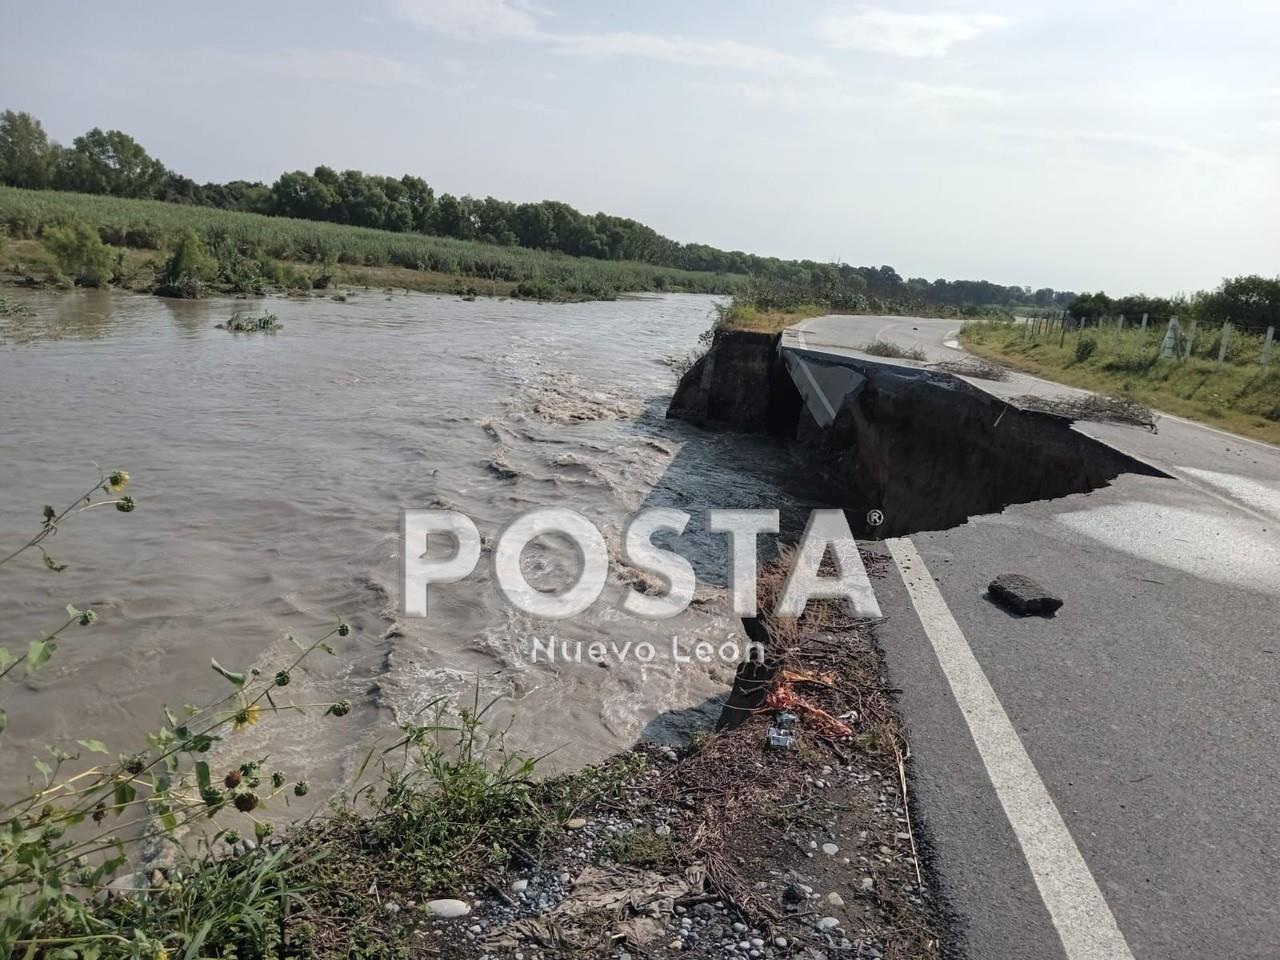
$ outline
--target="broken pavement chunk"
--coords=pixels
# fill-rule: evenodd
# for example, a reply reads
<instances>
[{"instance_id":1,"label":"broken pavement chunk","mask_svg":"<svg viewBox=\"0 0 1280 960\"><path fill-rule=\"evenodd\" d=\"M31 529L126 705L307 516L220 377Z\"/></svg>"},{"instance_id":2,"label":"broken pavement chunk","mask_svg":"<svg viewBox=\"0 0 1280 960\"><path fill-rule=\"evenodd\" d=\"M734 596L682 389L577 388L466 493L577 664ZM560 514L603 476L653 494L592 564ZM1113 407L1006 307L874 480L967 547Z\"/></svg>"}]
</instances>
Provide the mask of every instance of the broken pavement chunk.
<instances>
[{"instance_id":1,"label":"broken pavement chunk","mask_svg":"<svg viewBox=\"0 0 1280 960\"><path fill-rule=\"evenodd\" d=\"M1062 599L1054 595L1041 585L1027 577L1019 574L1004 574L999 576L989 584L988 593L991 599L1012 612L1025 616L1030 615L1049 615L1062 606Z\"/></svg>"}]
</instances>

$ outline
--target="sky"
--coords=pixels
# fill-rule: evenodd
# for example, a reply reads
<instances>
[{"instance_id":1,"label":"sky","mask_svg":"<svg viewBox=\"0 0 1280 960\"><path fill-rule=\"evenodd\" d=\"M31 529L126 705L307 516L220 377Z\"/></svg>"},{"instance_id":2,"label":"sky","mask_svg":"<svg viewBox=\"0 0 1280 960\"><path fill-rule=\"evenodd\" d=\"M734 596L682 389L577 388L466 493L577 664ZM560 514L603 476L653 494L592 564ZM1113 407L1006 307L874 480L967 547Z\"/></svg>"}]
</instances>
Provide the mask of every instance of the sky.
<instances>
[{"instance_id":1,"label":"sky","mask_svg":"<svg viewBox=\"0 0 1280 960\"><path fill-rule=\"evenodd\" d=\"M592 2L585 0L388 0L251 3L8 3L0 33L0 107L34 112L60 143L96 126L128 131L169 167L199 180L274 179L284 170L328 166L424 177L437 190L520 201L554 199L639 220L675 239L770 255L893 266L905 277L972 279L1119 294L1191 292L1240 273L1280 274L1280 5L1271 0L1137 2L1130 0L1022 0L850 3L735 0Z\"/></svg>"}]
</instances>

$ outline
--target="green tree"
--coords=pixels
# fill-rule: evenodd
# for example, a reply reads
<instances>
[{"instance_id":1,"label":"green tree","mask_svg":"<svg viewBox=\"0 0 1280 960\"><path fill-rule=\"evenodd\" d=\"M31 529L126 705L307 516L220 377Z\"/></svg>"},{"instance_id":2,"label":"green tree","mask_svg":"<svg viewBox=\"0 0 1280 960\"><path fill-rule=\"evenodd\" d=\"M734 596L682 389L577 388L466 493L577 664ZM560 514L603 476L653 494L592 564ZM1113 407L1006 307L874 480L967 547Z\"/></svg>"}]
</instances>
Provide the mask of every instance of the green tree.
<instances>
[{"instance_id":1,"label":"green tree","mask_svg":"<svg viewBox=\"0 0 1280 960\"><path fill-rule=\"evenodd\" d=\"M1214 291L1203 296L1196 305L1201 321L1217 324L1229 321L1238 327L1255 331L1265 330L1269 326L1280 326L1280 277L1269 278L1258 275L1248 275L1225 279Z\"/></svg>"},{"instance_id":2,"label":"green tree","mask_svg":"<svg viewBox=\"0 0 1280 960\"><path fill-rule=\"evenodd\" d=\"M54 151L39 120L29 113L6 110L0 116L0 182L13 186L34 189L46 188L50 183L53 171Z\"/></svg>"},{"instance_id":3,"label":"green tree","mask_svg":"<svg viewBox=\"0 0 1280 960\"><path fill-rule=\"evenodd\" d=\"M113 249L102 241L96 230L86 223L78 221L73 223L46 227L41 236L45 246L55 258L62 273L68 274L78 285L96 287L107 284L112 276L115 258Z\"/></svg>"},{"instance_id":4,"label":"green tree","mask_svg":"<svg viewBox=\"0 0 1280 960\"><path fill-rule=\"evenodd\" d=\"M440 196L433 207L431 224L433 232L439 235L463 239L470 239L469 218L465 204L466 198L461 200L447 193Z\"/></svg>"},{"instance_id":5,"label":"green tree","mask_svg":"<svg viewBox=\"0 0 1280 960\"><path fill-rule=\"evenodd\" d=\"M117 130L105 131L95 128L74 140L71 148L62 153L56 179L61 188L79 192L135 198L149 198L156 194L164 178L165 169L162 163L148 155L145 149L127 134Z\"/></svg>"},{"instance_id":6,"label":"green tree","mask_svg":"<svg viewBox=\"0 0 1280 960\"><path fill-rule=\"evenodd\" d=\"M410 229L423 233L429 233L433 208L435 203L434 191L425 181L418 177L407 175L400 180L403 191L403 201L410 214L412 225Z\"/></svg>"}]
</instances>

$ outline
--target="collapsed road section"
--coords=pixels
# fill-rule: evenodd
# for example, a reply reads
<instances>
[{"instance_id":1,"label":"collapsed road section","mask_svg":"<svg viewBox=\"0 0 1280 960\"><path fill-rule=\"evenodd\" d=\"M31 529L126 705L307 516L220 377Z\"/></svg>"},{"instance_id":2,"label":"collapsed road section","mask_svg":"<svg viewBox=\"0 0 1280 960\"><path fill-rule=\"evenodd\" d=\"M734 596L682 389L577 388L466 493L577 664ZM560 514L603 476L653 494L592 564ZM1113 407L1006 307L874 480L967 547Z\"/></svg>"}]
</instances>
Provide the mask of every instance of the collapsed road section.
<instances>
[{"instance_id":1,"label":"collapsed road section","mask_svg":"<svg viewBox=\"0 0 1280 960\"><path fill-rule=\"evenodd\" d=\"M975 514L997 513L1010 505L1093 491L1125 472L1164 477L1165 473L1074 429L1070 418L1021 406L953 373L881 358L810 350L782 335L741 331L717 331L710 348L682 377L667 414L704 426L763 433L798 442L806 449L806 467L821 480L824 496L847 511L855 534L876 539L956 526Z\"/></svg>"}]
</instances>

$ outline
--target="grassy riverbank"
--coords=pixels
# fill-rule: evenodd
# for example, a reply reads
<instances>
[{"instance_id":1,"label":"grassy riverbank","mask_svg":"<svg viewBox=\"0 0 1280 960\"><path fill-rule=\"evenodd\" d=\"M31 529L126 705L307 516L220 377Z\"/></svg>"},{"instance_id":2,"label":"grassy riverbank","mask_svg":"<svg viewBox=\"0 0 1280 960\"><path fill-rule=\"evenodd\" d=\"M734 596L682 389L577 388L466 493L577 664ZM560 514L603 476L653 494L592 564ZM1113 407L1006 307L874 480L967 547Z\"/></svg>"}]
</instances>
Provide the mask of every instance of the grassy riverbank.
<instances>
[{"instance_id":1,"label":"grassy riverbank","mask_svg":"<svg viewBox=\"0 0 1280 960\"><path fill-rule=\"evenodd\" d=\"M743 281L737 275L690 271L633 262L574 257L530 249L237 212L156 201L0 187L0 223L11 239L0 257L1 266L34 275L51 265L35 246L20 242L37 240L49 226L77 221L90 224L104 241L123 253L134 283L145 283L147 269L154 271L188 228L193 229L213 252L223 250L227 258L257 263L269 284L278 289L297 289L322 276L336 283L405 287L423 291L527 296L539 299L607 299L626 292L732 293Z\"/></svg>"},{"instance_id":2,"label":"grassy riverbank","mask_svg":"<svg viewBox=\"0 0 1280 960\"><path fill-rule=\"evenodd\" d=\"M1258 363L1263 338L1239 331L1231 333L1225 362L1217 364L1220 328L1200 328L1187 360L1159 358L1163 329L1090 328L1038 337L1031 336L1026 324L991 321L965 323L959 339L974 354L1053 381L1098 392L1128 394L1158 410L1273 443L1280 443L1280 356L1265 368Z\"/></svg>"}]
</instances>

